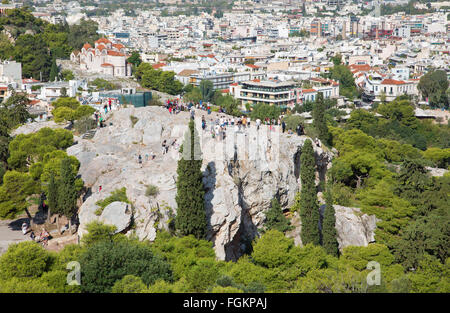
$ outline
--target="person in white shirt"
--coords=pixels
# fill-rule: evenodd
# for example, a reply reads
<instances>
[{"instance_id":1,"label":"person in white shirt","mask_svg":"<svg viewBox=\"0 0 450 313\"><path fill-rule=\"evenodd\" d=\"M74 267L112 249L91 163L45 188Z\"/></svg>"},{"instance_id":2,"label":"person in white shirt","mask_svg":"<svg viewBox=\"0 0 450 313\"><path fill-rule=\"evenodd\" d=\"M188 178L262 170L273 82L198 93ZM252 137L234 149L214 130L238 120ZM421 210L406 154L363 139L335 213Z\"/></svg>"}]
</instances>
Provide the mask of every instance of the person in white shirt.
<instances>
[{"instance_id":1,"label":"person in white shirt","mask_svg":"<svg viewBox=\"0 0 450 313\"><path fill-rule=\"evenodd\" d=\"M261 124L261 120L259 119L256 120L257 129L259 130L259 128Z\"/></svg>"}]
</instances>

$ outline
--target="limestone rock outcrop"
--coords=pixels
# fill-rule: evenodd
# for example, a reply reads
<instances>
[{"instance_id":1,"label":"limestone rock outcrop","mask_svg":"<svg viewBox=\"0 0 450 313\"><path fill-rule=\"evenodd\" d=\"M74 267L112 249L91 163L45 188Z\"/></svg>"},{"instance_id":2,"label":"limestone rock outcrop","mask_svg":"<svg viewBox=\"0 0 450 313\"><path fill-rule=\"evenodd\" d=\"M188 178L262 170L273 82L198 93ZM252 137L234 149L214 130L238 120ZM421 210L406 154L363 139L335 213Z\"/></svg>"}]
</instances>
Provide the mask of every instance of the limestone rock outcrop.
<instances>
[{"instance_id":1,"label":"limestone rock outcrop","mask_svg":"<svg viewBox=\"0 0 450 313\"><path fill-rule=\"evenodd\" d=\"M79 139L77 144L68 149L68 153L77 157L81 164L79 173L85 184L90 189L79 212L80 227L79 236L84 235L86 222L100 218L95 215L96 201L106 198L114 190L126 187L128 198L134 206L130 216L135 224L129 232L133 232L141 239L155 240L157 229L167 229L176 212L176 189L178 149L182 143L189 119L189 113L170 114L164 107L146 107L142 108L125 108L109 113L107 127L99 129L92 139ZM263 124L258 131L252 120L250 127L240 131L229 126L224 140L211 137L211 123L222 115L213 112L210 116L203 111L196 111L196 124L200 135L203 164L203 180L206 192L205 203L208 225L207 239L212 241L218 258L229 260L238 258L249 246L250 242L259 234L258 229L264 225L265 214L273 197L278 197L283 209L291 206L300 187L300 157L303 145L308 137L282 133L276 126L273 132ZM338 209L336 215L341 224L338 230L341 245L355 244L363 245L370 241L370 224L367 218L360 217L355 209L349 210ZM325 148L314 146L317 166L317 180L324 178L333 154ZM157 195L146 195L146 189L151 185L159 187ZM207 129L201 130L201 115L206 117ZM169 146L168 152L164 154L161 144L164 139ZM133 126L130 115L138 119ZM351 222L353 226L346 226L347 221ZM366 241L361 237L366 233ZM138 163L140 154L142 163Z\"/></svg>"}]
</instances>

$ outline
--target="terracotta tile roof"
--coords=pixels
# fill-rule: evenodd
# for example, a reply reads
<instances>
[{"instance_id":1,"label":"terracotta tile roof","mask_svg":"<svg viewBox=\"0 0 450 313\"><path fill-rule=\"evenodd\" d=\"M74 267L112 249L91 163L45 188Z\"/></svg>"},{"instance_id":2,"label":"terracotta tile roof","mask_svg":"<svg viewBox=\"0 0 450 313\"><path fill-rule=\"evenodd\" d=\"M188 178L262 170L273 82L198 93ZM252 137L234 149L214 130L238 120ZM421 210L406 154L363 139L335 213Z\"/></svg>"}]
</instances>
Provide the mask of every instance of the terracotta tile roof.
<instances>
[{"instance_id":1,"label":"terracotta tile roof","mask_svg":"<svg viewBox=\"0 0 450 313\"><path fill-rule=\"evenodd\" d=\"M109 63L105 63L101 64L101 67L114 67L114 65Z\"/></svg>"},{"instance_id":2,"label":"terracotta tile roof","mask_svg":"<svg viewBox=\"0 0 450 313\"><path fill-rule=\"evenodd\" d=\"M406 83L407 82L391 79L384 79L381 83L381 84L386 85L401 85Z\"/></svg>"},{"instance_id":3,"label":"terracotta tile roof","mask_svg":"<svg viewBox=\"0 0 450 313\"><path fill-rule=\"evenodd\" d=\"M93 48L92 47L89 43L85 43L83 46L84 49L88 50L89 48Z\"/></svg>"},{"instance_id":4,"label":"terracotta tile roof","mask_svg":"<svg viewBox=\"0 0 450 313\"><path fill-rule=\"evenodd\" d=\"M313 89L302 89L302 92L305 93L313 93L318 91L314 89Z\"/></svg>"},{"instance_id":5,"label":"terracotta tile roof","mask_svg":"<svg viewBox=\"0 0 450 313\"><path fill-rule=\"evenodd\" d=\"M105 38L101 38L97 40L96 43L103 43L108 44L106 43L111 43L111 41Z\"/></svg>"},{"instance_id":6,"label":"terracotta tile roof","mask_svg":"<svg viewBox=\"0 0 450 313\"><path fill-rule=\"evenodd\" d=\"M109 50L108 50L107 54L111 56L125 56L125 54L120 52Z\"/></svg>"},{"instance_id":7,"label":"terracotta tile roof","mask_svg":"<svg viewBox=\"0 0 450 313\"><path fill-rule=\"evenodd\" d=\"M30 78L25 78L27 79L22 79L22 83L34 83L39 82L41 81Z\"/></svg>"},{"instance_id":8,"label":"terracotta tile roof","mask_svg":"<svg viewBox=\"0 0 450 313\"><path fill-rule=\"evenodd\" d=\"M355 70L357 72L363 71L365 72L371 70L371 66L367 64L360 64L362 65L357 64L353 64L348 67L352 70Z\"/></svg>"},{"instance_id":9,"label":"terracotta tile roof","mask_svg":"<svg viewBox=\"0 0 450 313\"><path fill-rule=\"evenodd\" d=\"M244 64L247 66L251 68L256 69L260 68L260 67L253 64Z\"/></svg>"},{"instance_id":10,"label":"terracotta tile roof","mask_svg":"<svg viewBox=\"0 0 450 313\"><path fill-rule=\"evenodd\" d=\"M125 46L121 44L112 44L112 47L114 47L120 50L120 49L125 48Z\"/></svg>"},{"instance_id":11,"label":"terracotta tile roof","mask_svg":"<svg viewBox=\"0 0 450 313\"><path fill-rule=\"evenodd\" d=\"M155 69L158 69L167 65L164 63L156 63L158 64L154 64L151 66Z\"/></svg>"}]
</instances>

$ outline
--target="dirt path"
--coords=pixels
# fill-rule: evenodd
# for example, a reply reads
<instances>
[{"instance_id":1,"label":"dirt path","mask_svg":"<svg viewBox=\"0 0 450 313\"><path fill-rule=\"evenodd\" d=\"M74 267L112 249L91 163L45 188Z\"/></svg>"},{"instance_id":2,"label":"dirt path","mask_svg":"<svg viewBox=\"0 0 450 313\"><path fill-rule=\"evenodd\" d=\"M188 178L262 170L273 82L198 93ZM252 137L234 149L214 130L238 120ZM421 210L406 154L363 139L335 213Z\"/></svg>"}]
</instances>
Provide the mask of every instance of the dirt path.
<instances>
[{"instance_id":1,"label":"dirt path","mask_svg":"<svg viewBox=\"0 0 450 313\"><path fill-rule=\"evenodd\" d=\"M21 228L22 223L25 219L20 218L15 220L0 220L0 255L6 252L10 244L28 240L31 240L29 234L23 235Z\"/></svg>"}]
</instances>

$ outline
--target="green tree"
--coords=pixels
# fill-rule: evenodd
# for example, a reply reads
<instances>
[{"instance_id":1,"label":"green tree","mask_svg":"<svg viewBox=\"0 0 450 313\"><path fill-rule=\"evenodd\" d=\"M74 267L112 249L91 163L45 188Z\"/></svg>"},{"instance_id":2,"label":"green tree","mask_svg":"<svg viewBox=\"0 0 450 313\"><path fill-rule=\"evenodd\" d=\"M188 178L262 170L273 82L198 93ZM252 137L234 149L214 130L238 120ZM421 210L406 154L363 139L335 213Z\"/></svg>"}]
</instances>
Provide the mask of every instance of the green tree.
<instances>
[{"instance_id":1,"label":"green tree","mask_svg":"<svg viewBox=\"0 0 450 313\"><path fill-rule=\"evenodd\" d=\"M212 101L214 93L214 89L213 84L210 80L202 80L200 83L199 88L202 96L202 100L205 101Z\"/></svg>"},{"instance_id":2,"label":"green tree","mask_svg":"<svg viewBox=\"0 0 450 313\"><path fill-rule=\"evenodd\" d=\"M422 76L417 87L421 93L424 100L428 98L430 105L434 107L448 108L449 103L448 96L446 93L449 86L446 72L442 70L433 70Z\"/></svg>"},{"instance_id":3,"label":"green tree","mask_svg":"<svg viewBox=\"0 0 450 313\"><path fill-rule=\"evenodd\" d=\"M25 210L30 220L32 220L31 216L27 209L28 207L27 197L37 192L36 184L32 178L28 173L24 173L13 170L14 171L7 171L3 177L3 184L0 188L0 218L14 218L17 214L22 212Z\"/></svg>"},{"instance_id":4,"label":"green tree","mask_svg":"<svg viewBox=\"0 0 450 313\"><path fill-rule=\"evenodd\" d=\"M80 257L81 273L81 289L83 292L96 293L103 293L110 292L116 282L121 280L125 275L132 275L140 278L146 285L153 284L156 280L161 279L172 282L172 273L168 263L154 253L148 244L123 241L115 242L102 241L87 247L86 252Z\"/></svg>"},{"instance_id":5,"label":"green tree","mask_svg":"<svg viewBox=\"0 0 450 313\"><path fill-rule=\"evenodd\" d=\"M273 198L271 202L271 206L267 211L265 215L266 215L266 220L264 224L265 227L265 231L274 229L283 232L290 230L292 228L288 219L284 215L279 202L276 198Z\"/></svg>"},{"instance_id":6,"label":"green tree","mask_svg":"<svg viewBox=\"0 0 450 313\"><path fill-rule=\"evenodd\" d=\"M72 71L67 69L61 71L61 75L64 81L69 81L74 79L75 77Z\"/></svg>"},{"instance_id":7,"label":"green tree","mask_svg":"<svg viewBox=\"0 0 450 313\"><path fill-rule=\"evenodd\" d=\"M339 53L338 53L332 57L331 60L335 66L343 64L342 63L342 55Z\"/></svg>"},{"instance_id":8,"label":"green tree","mask_svg":"<svg viewBox=\"0 0 450 313\"><path fill-rule=\"evenodd\" d=\"M53 57L51 68L50 67L49 81L53 82L58 76L58 67L56 63L56 59L54 58Z\"/></svg>"},{"instance_id":9,"label":"green tree","mask_svg":"<svg viewBox=\"0 0 450 313\"><path fill-rule=\"evenodd\" d=\"M270 105L266 103L259 103L255 105L254 105L250 115L253 121L254 120L259 119L263 121L263 120L267 118L272 119L276 119L280 116L281 110L278 106L274 105Z\"/></svg>"},{"instance_id":10,"label":"green tree","mask_svg":"<svg viewBox=\"0 0 450 313\"><path fill-rule=\"evenodd\" d=\"M97 221L92 221L86 225L86 229L88 233L82 237L82 243L87 246L90 246L96 243L104 241L112 242L116 236L115 235L116 230L117 230L116 226L112 225L107 225L101 222Z\"/></svg>"},{"instance_id":11,"label":"green tree","mask_svg":"<svg viewBox=\"0 0 450 313\"><path fill-rule=\"evenodd\" d=\"M142 281L142 279L133 275L126 275L120 280L116 282L113 286L111 290L112 293L145 293L148 291L147 287Z\"/></svg>"},{"instance_id":12,"label":"green tree","mask_svg":"<svg viewBox=\"0 0 450 313\"><path fill-rule=\"evenodd\" d=\"M71 221L72 217L76 214L77 208L77 202L78 194L76 184L76 177L73 172L71 162L69 158L64 158L61 163L61 173L58 185L57 209L55 213L65 216L69 219L69 226L71 226Z\"/></svg>"},{"instance_id":13,"label":"green tree","mask_svg":"<svg viewBox=\"0 0 450 313\"><path fill-rule=\"evenodd\" d=\"M325 113L326 109L325 104L323 100L323 93L319 92L314 106L313 109L312 115L314 120L314 126L318 134L320 140L325 144L329 144L330 139L330 135L328 130L327 121L326 123Z\"/></svg>"},{"instance_id":14,"label":"green tree","mask_svg":"<svg viewBox=\"0 0 450 313\"><path fill-rule=\"evenodd\" d=\"M353 75L349 68L344 65L335 65L334 67L330 69L331 79L333 79L339 81L340 85L339 92L340 90L340 95L342 95L349 98L353 98L356 92L356 87Z\"/></svg>"},{"instance_id":15,"label":"green tree","mask_svg":"<svg viewBox=\"0 0 450 313\"><path fill-rule=\"evenodd\" d=\"M337 257L339 254L339 245L337 241L336 220L335 215L335 211L333 205L333 201L330 186L325 194L326 204L322 224L322 245L327 253Z\"/></svg>"},{"instance_id":16,"label":"green tree","mask_svg":"<svg viewBox=\"0 0 450 313\"><path fill-rule=\"evenodd\" d=\"M395 256L403 265L406 269L417 268L424 258L426 254L434 256L443 263L449 257L450 245L450 207L445 208L442 213L434 212L427 216L423 216L418 218L413 222L405 227L402 234L401 239L397 241L394 245Z\"/></svg>"},{"instance_id":17,"label":"green tree","mask_svg":"<svg viewBox=\"0 0 450 313\"><path fill-rule=\"evenodd\" d=\"M130 54L132 55L126 61L130 63L134 65L132 66L138 67L142 62L142 61L140 57L140 53L138 51L134 51Z\"/></svg>"},{"instance_id":18,"label":"green tree","mask_svg":"<svg viewBox=\"0 0 450 313\"><path fill-rule=\"evenodd\" d=\"M53 173L51 173L50 179L48 184L47 195L48 212L47 213L47 222L49 222L50 221L51 213L57 211L58 199L58 189L59 189Z\"/></svg>"},{"instance_id":19,"label":"green tree","mask_svg":"<svg viewBox=\"0 0 450 313\"><path fill-rule=\"evenodd\" d=\"M180 234L184 236L192 234L199 239L203 239L206 234L206 216L204 204L204 195L205 193L202 178L201 165L202 163L200 145L198 135L192 118L189 123L189 130L185 135L184 141L182 147L182 154L178 163L177 172L178 176L177 183L177 191L176 200L178 208L177 210L176 227Z\"/></svg>"},{"instance_id":20,"label":"green tree","mask_svg":"<svg viewBox=\"0 0 450 313\"><path fill-rule=\"evenodd\" d=\"M0 276L2 279L19 278L36 278L41 276L45 271L48 268L50 260L48 252L35 242L29 241L19 243L11 244L5 254L0 257Z\"/></svg>"},{"instance_id":21,"label":"green tree","mask_svg":"<svg viewBox=\"0 0 450 313\"><path fill-rule=\"evenodd\" d=\"M317 192L315 182L315 162L314 151L312 145L312 143L309 139L304 142L300 159L301 169L300 168L301 188L300 197L298 205L300 210L300 215L302 223L301 235L302 243L305 245L309 243L316 245L320 245L319 222L320 215L319 212L319 207L317 197Z\"/></svg>"},{"instance_id":22,"label":"green tree","mask_svg":"<svg viewBox=\"0 0 450 313\"><path fill-rule=\"evenodd\" d=\"M200 89L197 87L193 87L190 91L185 94L184 97L185 101L191 102L194 103L199 103L202 99L202 95Z\"/></svg>"}]
</instances>

